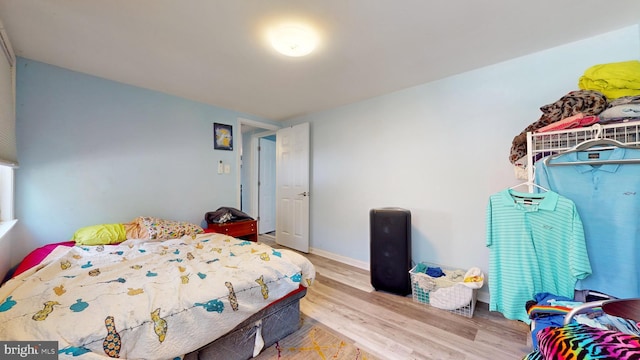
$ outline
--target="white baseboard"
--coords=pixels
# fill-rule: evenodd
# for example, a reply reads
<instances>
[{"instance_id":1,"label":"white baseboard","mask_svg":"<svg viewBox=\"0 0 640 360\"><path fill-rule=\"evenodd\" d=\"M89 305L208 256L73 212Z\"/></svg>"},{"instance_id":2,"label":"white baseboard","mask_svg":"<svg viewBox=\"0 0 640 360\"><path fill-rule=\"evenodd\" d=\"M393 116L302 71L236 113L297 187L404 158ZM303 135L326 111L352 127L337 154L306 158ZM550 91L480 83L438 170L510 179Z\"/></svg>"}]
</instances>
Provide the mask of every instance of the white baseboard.
<instances>
[{"instance_id":1,"label":"white baseboard","mask_svg":"<svg viewBox=\"0 0 640 360\"><path fill-rule=\"evenodd\" d=\"M323 250L315 248L310 248L310 253L316 255L324 257L341 263L359 268L370 272L370 263L354 259L333 253ZM489 303L489 294L487 290L483 288L484 289L479 290L477 296L477 300L484 303Z\"/></svg>"},{"instance_id":2,"label":"white baseboard","mask_svg":"<svg viewBox=\"0 0 640 360\"><path fill-rule=\"evenodd\" d=\"M369 262L366 262L339 255L326 251L319 249L314 248L310 248L310 253L316 255L340 262L344 264L356 267L365 270L370 271L370 266Z\"/></svg>"},{"instance_id":3,"label":"white baseboard","mask_svg":"<svg viewBox=\"0 0 640 360\"><path fill-rule=\"evenodd\" d=\"M483 302L484 303L489 304L490 298L489 300L489 295L488 290L484 289L486 288L480 288L482 289L478 290L477 297L477 301Z\"/></svg>"}]
</instances>

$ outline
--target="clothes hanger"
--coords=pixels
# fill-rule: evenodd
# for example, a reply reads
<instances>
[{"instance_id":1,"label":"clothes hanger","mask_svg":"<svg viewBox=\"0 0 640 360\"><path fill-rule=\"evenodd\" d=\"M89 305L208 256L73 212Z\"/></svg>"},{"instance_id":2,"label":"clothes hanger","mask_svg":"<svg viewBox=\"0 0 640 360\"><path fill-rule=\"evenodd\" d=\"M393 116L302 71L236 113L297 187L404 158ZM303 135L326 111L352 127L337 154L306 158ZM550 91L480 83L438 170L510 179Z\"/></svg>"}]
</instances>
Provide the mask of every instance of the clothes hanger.
<instances>
[{"instance_id":1,"label":"clothes hanger","mask_svg":"<svg viewBox=\"0 0 640 360\"><path fill-rule=\"evenodd\" d=\"M550 191L544 187L537 184L533 182L529 181L523 183L516 185L515 185L509 188L511 190L521 186L528 186L529 192L531 192L533 186L534 187L538 188L546 192Z\"/></svg>"},{"instance_id":2,"label":"clothes hanger","mask_svg":"<svg viewBox=\"0 0 640 360\"><path fill-rule=\"evenodd\" d=\"M564 154L587 151L609 150L617 148L634 149L639 149L637 146L626 144L614 139L606 138L593 138L595 139L586 140L566 151L561 153L548 156L543 161L546 166L555 166L578 165L588 164L589 165L618 164L640 164L640 158L625 159L586 160L565 162L550 162L553 160Z\"/></svg>"},{"instance_id":3,"label":"clothes hanger","mask_svg":"<svg viewBox=\"0 0 640 360\"><path fill-rule=\"evenodd\" d=\"M540 203L543 199L540 195L542 193L534 193L533 190L534 187L538 188L544 192L548 192L549 190L531 181L529 181L510 187L509 190L512 190L521 186L527 186L530 194L525 195L517 194L510 193L510 195L513 199L515 203L518 203L528 205L536 205Z\"/></svg>"},{"instance_id":4,"label":"clothes hanger","mask_svg":"<svg viewBox=\"0 0 640 360\"><path fill-rule=\"evenodd\" d=\"M567 151L587 151L594 147L599 147L593 150L600 150L604 147L631 148L636 148L633 146L627 145L617 140L609 138L596 138L594 139L586 140L575 146Z\"/></svg>"},{"instance_id":5,"label":"clothes hanger","mask_svg":"<svg viewBox=\"0 0 640 360\"><path fill-rule=\"evenodd\" d=\"M523 186L527 186L528 192L534 194L533 189L534 187L546 192L550 191L550 190L542 186L537 184L531 180L535 178L535 172L536 168L535 165L531 165L533 170L532 173L531 178L525 182L515 185L509 188L509 190L512 190L519 187Z\"/></svg>"}]
</instances>

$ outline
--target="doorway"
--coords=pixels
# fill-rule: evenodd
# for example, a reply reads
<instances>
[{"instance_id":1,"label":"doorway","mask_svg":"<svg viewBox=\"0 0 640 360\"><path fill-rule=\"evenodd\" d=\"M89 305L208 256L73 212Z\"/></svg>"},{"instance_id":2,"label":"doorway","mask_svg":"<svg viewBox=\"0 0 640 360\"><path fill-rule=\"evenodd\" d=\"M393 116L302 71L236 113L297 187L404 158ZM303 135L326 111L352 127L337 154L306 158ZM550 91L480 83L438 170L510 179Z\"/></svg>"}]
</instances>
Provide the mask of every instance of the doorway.
<instances>
[{"instance_id":1,"label":"doorway","mask_svg":"<svg viewBox=\"0 0 640 360\"><path fill-rule=\"evenodd\" d=\"M259 226L259 233L275 236L276 226L276 135L274 134L258 138L258 206Z\"/></svg>"},{"instance_id":2,"label":"doorway","mask_svg":"<svg viewBox=\"0 0 640 360\"><path fill-rule=\"evenodd\" d=\"M245 119L238 119L241 137L240 142L241 146L238 153L238 168L240 172L238 188L239 202L241 210L258 220L258 234L272 236L275 242L276 205L275 188L276 161L275 152L276 130L280 127ZM261 151L261 147L265 147L265 152Z\"/></svg>"},{"instance_id":3,"label":"doorway","mask_svg":"<svg viewBox=\"0 0 640 360\"><path fill-rule=\"evenodd\" d=\"M265 163L274 164L275 169L268 170L275 174L276 192L272 198L276 208L275 213L276 233L272 238L278 244L306 253L309 249L309 123L303 123L284 128L239 118L238 123L241 129L239 142L241 146L237 154L237 163L240 174L237 178L238 204L242 207L243 197L247 205L243 207L249 215L258 220L258 233L263 234L261 219L264 214L260 214L258 182L260 172L266 173ZM275 136L275 159L260 163L258 150L261 138ZM263 205L269 205L270 200L263 200Z\"/></svg>"}]
</instances>

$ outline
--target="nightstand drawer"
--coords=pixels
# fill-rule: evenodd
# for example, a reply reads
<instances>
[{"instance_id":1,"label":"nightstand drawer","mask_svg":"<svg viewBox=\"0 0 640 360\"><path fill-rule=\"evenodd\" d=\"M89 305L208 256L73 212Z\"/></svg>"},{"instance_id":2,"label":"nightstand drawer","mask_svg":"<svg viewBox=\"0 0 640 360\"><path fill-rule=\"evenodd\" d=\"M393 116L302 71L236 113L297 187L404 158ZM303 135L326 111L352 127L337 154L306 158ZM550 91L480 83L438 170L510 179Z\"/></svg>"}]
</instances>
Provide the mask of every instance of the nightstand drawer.
<instances>
[{"instance_id":1,"label":"nightstand drawer","mask_svg":"<svg viewBox=\"0 0 640 360\"><path fill-rule=\"evenodd\" d=\"M246 239L252 241L257 241L258 236L257 231L257 220L244 220L242 221L230 222L219 224L208 224L208 228L206 232L213 232L225 234L233 237Z\"/></svg>"}]
</instances>

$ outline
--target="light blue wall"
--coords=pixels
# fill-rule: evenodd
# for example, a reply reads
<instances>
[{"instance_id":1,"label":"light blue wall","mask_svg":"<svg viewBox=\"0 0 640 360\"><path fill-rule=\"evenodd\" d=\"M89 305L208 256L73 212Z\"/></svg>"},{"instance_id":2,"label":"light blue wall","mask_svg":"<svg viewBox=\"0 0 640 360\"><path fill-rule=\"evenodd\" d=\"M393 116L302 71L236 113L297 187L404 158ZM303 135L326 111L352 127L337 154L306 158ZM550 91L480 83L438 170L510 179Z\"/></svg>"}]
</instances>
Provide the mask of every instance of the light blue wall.
<instances>
[{"instance_id":1,"label":"light blue wall","mask_svg":"<svg viewBox=\"0 0 640 360\"><path fill-rule=\"evenodd\" d=\"M369 209L390 206L408 208L412 213L413 260L428 261L463 268L478 266L488 270L488 251L485 246L485 210L489 195L522 182L516 179L508 157L512 138L541 116L539 107L557 100L568 92L577 89L578 79L588 67L596 64L640 58L640 43L638 26L625 29L563 46L361 102L295 119L291 124L311 122L312 181L311 190L311 248L368 263L369 259Z\"/></svg>"},{"instance_id":2,"label":"light blue wall","mask_svg":"<svg viewBox=\"0 0 640 360\"><path fill-rule=\"evenodd\" d=\"M461 267L479 266L488 269L488 251L485 246L485 207L490 194L519 183L507 158L512 138L540 116L539 108L576 89L579 76L591 65L640 58L639 26L629 28L350 105L299 118L289 123L311 122L311 248L364 263L369 261L369 209L393 205L411 210L413 219L413 259ZM19 59L17 82L17 128L20 168L17 172L16 209L20 222L13 236L22 249L14 253L14 259L37 245L68 239L76 228L96 223L127 221L140 214L199 222L204 212L236 201L236 153L212 150L212 122L235 124L238 117L260 120L250 116L29 61ZM216 175L216 163L221 160L232 165L232 175Z\"/></svg>"},{"instance_id":3,"label":"light blue wall","mask_svg":"<svg viewBox=\"0 0 640 360\"><path fill-rule=\"evenodd\" d=\"M266 121L253 116L111 81L20 58L17 67L17 139L20 167L16 172L16 213L19 223L12 235L17 246L13 259L41 244L68 240L77 228L94 224L128 222L141 215L188 221L201 224L204 213L225 206L238 207L236 156L238 143L233 151L213 150L213 122L232 124L235 135L237 118ZM220 160L231 165L231 175L217 175L217 164Z\"/></svg>"}]
</instances>

